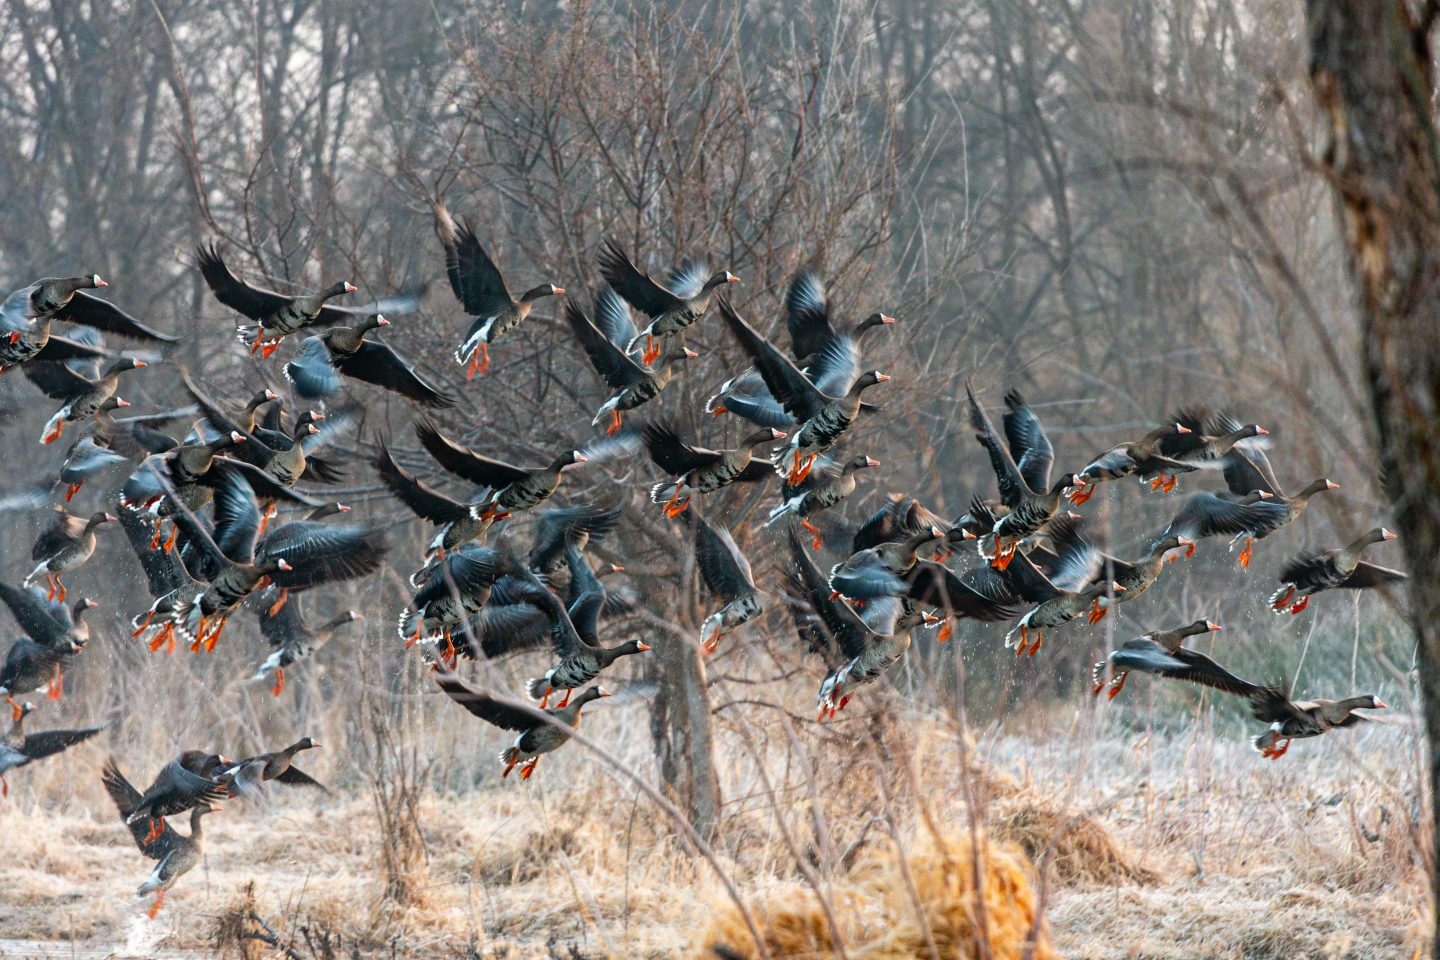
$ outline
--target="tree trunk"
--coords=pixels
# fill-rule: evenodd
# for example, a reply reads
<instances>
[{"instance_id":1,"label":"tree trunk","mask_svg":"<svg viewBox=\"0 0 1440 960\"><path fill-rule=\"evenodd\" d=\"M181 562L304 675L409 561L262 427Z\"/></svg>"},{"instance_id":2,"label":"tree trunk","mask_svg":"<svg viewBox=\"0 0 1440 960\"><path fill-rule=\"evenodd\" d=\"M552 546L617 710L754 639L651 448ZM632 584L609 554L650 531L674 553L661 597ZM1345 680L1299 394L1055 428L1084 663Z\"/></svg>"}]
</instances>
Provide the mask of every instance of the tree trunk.
<instances>
[{"instance_id":1,"label":"tree trunk","mask_svg":"<svg viewBox=\"0 0 1440 960\"><path fill-rule=\"evenodd\" d=\"M1311 41L1311 78L1318 103L1328 121L1329 139L1324 156L1337 195L1364 334L1365 355L1387 489L1410 566L1411 617L1419 642L1419 672L1429 750L1431 844L1436 836L1434 797L1440 794L1440 690L1440 581L1434 559L1440 555L1440 386L1440 198L1429 30L1434 13L1427 6L1423 21L1417 20L1405 0L1308 0L1307 11Z\"/></svg>"},{"instance_id":2,"label":"tree trunk","mask_svg":"<svg viewBox=\"0 0 1440 960\"><path fill-rule=\"evenodd\" d=\"M651 717L652 735L666 792L674 803L687 812L696 832L708 841L719 822L719 785L714 767L712 721L704 668L694 646L665 637L656 644L655 657L663 682Z\"/></svg>"}]
</instances>

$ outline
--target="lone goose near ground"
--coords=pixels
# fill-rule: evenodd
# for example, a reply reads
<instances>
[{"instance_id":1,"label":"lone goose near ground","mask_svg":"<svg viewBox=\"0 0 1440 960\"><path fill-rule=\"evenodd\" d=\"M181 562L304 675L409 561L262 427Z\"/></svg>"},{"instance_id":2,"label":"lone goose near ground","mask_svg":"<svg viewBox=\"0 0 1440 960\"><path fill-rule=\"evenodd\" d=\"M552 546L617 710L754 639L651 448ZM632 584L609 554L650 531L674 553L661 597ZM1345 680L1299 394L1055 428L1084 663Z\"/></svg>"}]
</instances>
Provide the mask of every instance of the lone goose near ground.
<instances>
[{"instance_id":1,"label":"lone goose near ground","mask_svg":"<svg viewBox=\"0 0 1440 960\"><path fill-rule=\"evenodd\" d=\"M152 830L150 824L133 816L143 798L119 770L113 758L107 758L102 773L102 780L123 821L127 824L134 840L144 856L157 862L156 867L136 892L140 898L155 892L156 898L147 915L153 920L163 904L166 892L182 876L199 864L203 851L202 817L221 808L211 802L194 807L190 820L190 836L183 836L161 820L159 830Z\"/></svg>"},{"instance_id":2,"label":"lone goose near ground","mask_svg":"<svg viewBox=\"0 0 1440 960\"><path fill-rule=\"evenodd\" d=\"M527 319L536 301L542 298L565 295L565 289L552 283L546 283L529 289L517 298L511 294L500 272L468 224L456 224L441 200L435 203L435 229L445 251L447 273L453 293L467 314L474 318L454 355L458 363L467 365L466 378L487 374L490 366L489 346Z\"/></svg>"}]
</instances>

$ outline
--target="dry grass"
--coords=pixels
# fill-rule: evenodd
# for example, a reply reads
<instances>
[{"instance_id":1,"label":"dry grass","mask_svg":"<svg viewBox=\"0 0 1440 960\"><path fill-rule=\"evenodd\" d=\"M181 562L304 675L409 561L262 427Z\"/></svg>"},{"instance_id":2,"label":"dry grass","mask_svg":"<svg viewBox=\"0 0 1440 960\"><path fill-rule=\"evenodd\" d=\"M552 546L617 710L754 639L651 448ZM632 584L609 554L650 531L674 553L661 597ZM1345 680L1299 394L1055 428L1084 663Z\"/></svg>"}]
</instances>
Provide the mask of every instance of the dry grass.
<instances>
[{"instance_id":1,"label":"dry grass","mask_svg":"<svg viewBox=\"0 0 1440 960\"><path fill-rule=\"evenodd\" d=\"M966 796L975 796L984 843L985 903L994 957L1018 956L1038 911L1049 928L1035 955L1086 958L1363 958L1412 956L1427 924L1415 826L1418 795L1408 729L1378 726L1301 745L1279 763L1262 762L1239 737L1216 734L1205 720L1176 735L1127 733L1119 710L1075 714L1095 728L1083 736L1057 716L1043 718L1044 732L980 736L966 767L954 727L932 714L886 714L877 693L837 725L799 727L792 742L771 724L749 728L753 747L726 733L720 767L727 788L725 823L714 852L776 957L830 956L834 933L816 890L824 892L849 957L929 956L928 930L941 957L970 957L975 915ZM251 913L299 956L562 957L687 957L722 939L741 957L756 952L747 927L710 866L686 850L669 822L630 785L575 747L547 759L535 779L426 792L417 811L425 852L418 879L425 895L407 906L386 899L380 827L363 781L329 799L291 791L263 814L235 808L209 819L207 863L181 881L155 924L144 924L132 893L147 869L91 782L104 748L86 747L57 763L11 776L16 789L0 810L7 865L0 929L10 938L97 944L98 956L138 939L146 950L219 950L225 956L278 955L245 933L260 931ZM597 715L588 732L623 747L625 760L649 772L640 710ZM490 756L493 737L465 728L471 751ZM863 749L878 730L886 761ZM315 773L336 779L337 751ZM769 791L756 780L757 758L764 758Z\"/></svg>"},{"instance_id":2,"label":"dry grass","mask_svg":"<svg viewBox=\"0 0 1440 960\"><path fill-rule=\"evenodd\" d=\"M1034 935L1033 958L1045 960L1056 957L1042 924L1036 931L1037 913L1029 861L1017 851L982 841L977 848L966 835L935 835L922 830L904 846L904 863L893 847L867 854L845 878L824 890L833 904L834 927L815 890L791 880L755 891L755 917L771 957L815 960L841 955L869 960L894 960L931 955L960 960L990 956L1003 960L1019 960ZM758 956L747 926L734 907L722 907L700 940L714 951L747 958ZM975 873L984 877L980 898L976 896Z\"/></svg>"}]
</instances>

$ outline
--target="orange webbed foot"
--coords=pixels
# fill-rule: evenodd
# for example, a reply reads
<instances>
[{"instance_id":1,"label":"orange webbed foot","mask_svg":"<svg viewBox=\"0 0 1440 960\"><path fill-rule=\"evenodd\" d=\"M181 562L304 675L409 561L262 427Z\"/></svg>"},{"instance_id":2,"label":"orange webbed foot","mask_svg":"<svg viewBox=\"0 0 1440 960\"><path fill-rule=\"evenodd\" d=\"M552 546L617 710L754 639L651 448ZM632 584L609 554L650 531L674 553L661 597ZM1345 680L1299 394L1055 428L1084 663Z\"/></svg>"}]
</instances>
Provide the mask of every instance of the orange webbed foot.
<instances>
[{"instance_id":1,"label":"orange webbed foot","mask_svg":"<svg viewBox=\"0 0 1440 960\"><path fill-rule=\"evenodd\" d=\"M611 422L606 431L607 436L612 436L622 428L623 424L623 418L620 410L613 410Z\"/></svg>"},{"instance_id":2,"label":"orange webbed foot","mask_svg":"<svg viewBox=\"0 0 1440 960\"><path fill-rule=\"evenodd\" d=\"M1299 614L1307 608L1310 598L1308 595L1303 597L1293 605L1291 606L1290 611L1291 615Z\"/></svg>"},{"instance_id":3,"label":"orange webbed foot","mask_svg":"<svg viewBox=\"0 0 1440 960\"><path fill-rule=\"evenodd\" d=\"M563 709L568 706L570 701L573 690L567 689L565 692L563 697L557 705L557 709Z\"/></svg>"},{"instance_id":4,"label":"orange webbed foot","mask_svg":"<svg viewBox=\"0 0 1440 960\"><path fill-rule=\"evenodd\" d=\"M66 503L70 503L75 494L80 490L84 482L83 480L68 485L64 498Z\"/></svg>"},{"instance_id":5,"label":"orange webbed foot","mask_svg":"<svg viewBox=\"0 0 1440 960\"><path fill-rule=\"evenodd\" d=\"M1112 680L1110 689L1107 693L1107 700L1114 700L1122 691L1128 678L1128 671L1122 671L1117 677Z\"/></svg>"},{"instance_id":6,"label":"orange webbed foot","mask_svg":"<svg viewBox=\"0 0 1440 960\"><path fill-rule=\"evenodd\" d=\"M1238 560L1240 566L1244 569L1248 570L1252 557L1253 538L1247 536L1246 545L1239 555Z\"/></svg>"},{"instance_id":7,"label":"orange webbed foot","mask_svg":"<svg viewBox=\"0 0 1440 960\"><path fill-rule=\"evenodd\" d=\"M18 722L21 718L24 712L22 706L13 699L13 697L6 695L6 702L10 705L12 713L12 722Z\"/></svg>"},{"instance_id":8,"label":"orange webbed foot","mask_svg":"<svg viewBox=\"0 0 1440 960\"><path fill-rule=\"evenodd\" d=\"M953 621L948 616L936 634L936 642L942 644L948 642L951 638L953 634Z\"/></svg>"},{"instance_id":9,"label":"orange webbed foot","mask_svg":"<svg viewBox=\"0 0 1440 960\"><path fill-rule=\"evenodd\" d=\"M283 691L285 686L284 668L277 668L276 673L275 682L271 690L272 696L279 697Z\"/></svg>"},{"instance_id":10,"label":"orange webbed foot","mask_svg":"<svg viewBox=\"0 0 1440 960\"><path fill-rule=\"evenodd\" d=\"M145 841L146 845L152 843L162 835L164 827L164 819L151 817L149 820L149 831L146 836Z\"/></svg>"}]
</instances>

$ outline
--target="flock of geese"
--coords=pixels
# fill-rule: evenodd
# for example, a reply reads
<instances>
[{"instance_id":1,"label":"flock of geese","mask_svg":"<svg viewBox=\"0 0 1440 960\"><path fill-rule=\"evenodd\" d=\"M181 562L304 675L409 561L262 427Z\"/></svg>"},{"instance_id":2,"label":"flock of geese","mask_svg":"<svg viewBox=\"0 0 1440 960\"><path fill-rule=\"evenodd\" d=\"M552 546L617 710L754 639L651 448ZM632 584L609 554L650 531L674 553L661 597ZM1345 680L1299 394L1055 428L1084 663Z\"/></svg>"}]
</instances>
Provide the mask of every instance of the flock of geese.
<instances>
[{"instance_id":1,"label":"flock of geese","mask_svg":"<svg viewBox=\"0 0 1440 960\"><path fill-rule=\"evenodd\" d=\"M35 545L22 583L0 582L0 595L25 635L10 646L0 672L0 690L14 710L11 730L0 742L0 775L89 739L105 727L25 733L31 694L61 697L64 671L87 647L89 598L70 601L64 579L92 558L101 531L118 525L133 549L153 602L135 614L133 639L152 650L214 652L231 617L252 611L270 648L254 672L280 696L287 671L362 616L348 609L317 623L305 615L306 593L376 573L390 548L382 526L315 492L354 471L373 471L395 502L435 529L397 624L406 647L419 645L440 689L473 716L516 736L499 761L529 779L540 757L566 744L586 705L612 694L595 682L618 659L651 650L646 641L602 642L630 601L605 583L622 566L594 563L586 554L622 522L621 507L598 506L584 465L643 453L660 471L649 498L687 531L700 577L715 602L695 641L706 655L779 596L804 642L827 663L815 706L824 721L904 656L914 628L933 625L944 643L960 618L1011 626L1004 640L1019 655L1036 656L1047 634L1073 623L1098 623L1114 605L1134 601L1204 538L1227 537L1248 570L1256 543L1300 518L1311 498L1337 486L1321 478L1287 494L1265 454L1266 429L1211 410L1186 410L1137 439L1117 443L1074 472L1054 475L1052 447L1036 414L1017 391L1008 392L999 431L967 385L969 421L998 481L998 497L975 496L964 515L947 521L910 496L893 495L853 533L830 568L818 558L840 527L828 517L880 461L862 452L841 453L855 421L879 415L889 376L862 364L865 341L896 321L880 311L855 321L836 315L815 272L794 276L783 304L789 350L764 337L719 294L740 278L687 261L661 280L646 273L613 241L597 257L602 284L591 299L565 298L562 317L608 394L594 412L595 439L540 464L510 464L445 433L428 416L456 402L379 335L419 302L413 291L357 307L336 302L357 290L347 282L295 297L256 287L232 272L215 245L199 249L195 263L216 300L242 317L237 332L261 369L286 340L297 341L282 368L299 415L269 386L248 395L215 396L163 354L176 337L151 328L92 291L107 285L98 275L36 281L0 303L0 374L14 367L58 407L37 438L45 445L78 433L44 498L64 493ZM156 894L152 918L169 887L199 860L203 817L229 797L259 797L271 782L320 788L292 762L317 743L307 737L282 750L237 761L200 749L181 753L139 792L110 758L102 781L143 854L158 862L139 892ZM1184 643L1221 627L1206 619L1128 640L1095 667L1093 692L1117 696L1134 671L1205 685L1243 699L1265 729L1253 739L1262 755L1278 759L1294 740L1353 725L1384 704L1374 696L1295 702L1282 687L1246 681ZM471 377L486 374L502 339L519 336L536 303L567 293L551 282L514 294L474 232L436 204L437 224L453 294L471 321L453 355ZM686 329L716 315L752 365L721 384L704 409L754 426L733 449L708 449L661 415L629 423L698 355L683 344ZM1223 490L1192 492L1140 556L1116 557L1101 550L1076 511L1104 483L1129 477L1162 492L1196 471L1223 477ZM431 472L451 476L459 495L425 482L378 436L369 463L326 455L325 444L357 421L342 394L375 389L393 392L422 412L413 429ZM1395 537L1378 527L1346 546L1300 556L1282 566L1272 609L1297 615L1322 591L1381 587L1405 576L1360 559L1367 547ZM740 484L773 484L778 493L765 524L783 535L782 582L763 591L730 531L700 511L700 501ZM524 687L538 709L524 710L465 683L456 665L549 645L554 664ZM164 370L189 397L184 410L123 415L122 385ZM528 513L534 517L528 553L490 531ZM104 337L134 342L138 355L119 356ZM91 480L92 512L69 512ZM574 475L567 508L546 503ZM616 693L621 700L650 692L639 683ZM189 813L188 837L166 821ZM165 425L195 416L183 435Z\"/></svg>"}]
</instances>

